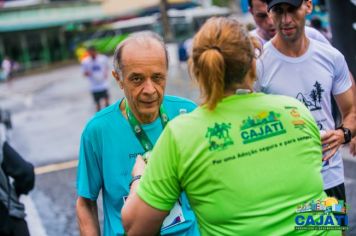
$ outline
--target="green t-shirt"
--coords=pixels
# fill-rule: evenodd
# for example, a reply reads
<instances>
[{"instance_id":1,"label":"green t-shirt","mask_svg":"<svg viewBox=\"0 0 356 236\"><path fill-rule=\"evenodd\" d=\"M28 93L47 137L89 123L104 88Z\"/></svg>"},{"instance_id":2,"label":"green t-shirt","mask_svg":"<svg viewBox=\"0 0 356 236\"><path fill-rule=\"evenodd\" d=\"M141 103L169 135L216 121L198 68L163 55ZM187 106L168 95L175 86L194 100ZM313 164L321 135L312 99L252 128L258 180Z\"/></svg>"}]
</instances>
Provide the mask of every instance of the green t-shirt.
<instances>
[{"instance_id":1,"label":"green t-shirt","mask_svg":"<svg viewBox=\"0 0 356 236\"><path fill-rule=\"evenodd\" d=\"M340 234L336 231L295 231L296 206L315 199L321 199L325 197L322 187L321 166L322 155L319 131L309 111L298 101L289 97L255 93L227 97L220 102L214 111L209 111L203 106L189 114L183 115L171 121L157 141L137 192L141 199L155 208L167 211L171 209L183 189L186 193L197 217L202 235L285 235L292 234L313 235Z\"/></svg>"}]
</instances>

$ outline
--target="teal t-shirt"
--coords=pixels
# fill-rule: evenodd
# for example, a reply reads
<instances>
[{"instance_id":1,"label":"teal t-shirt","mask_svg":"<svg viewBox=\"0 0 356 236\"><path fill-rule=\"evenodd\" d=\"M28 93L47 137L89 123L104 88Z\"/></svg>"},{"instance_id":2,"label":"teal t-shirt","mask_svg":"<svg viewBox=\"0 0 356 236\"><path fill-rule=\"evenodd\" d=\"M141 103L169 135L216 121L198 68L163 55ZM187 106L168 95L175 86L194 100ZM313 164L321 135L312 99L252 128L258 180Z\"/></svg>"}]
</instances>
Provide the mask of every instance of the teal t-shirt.
<instances>
[{"instance_id":1,"label":"teal t-shirt","mask_svg":"<svg viewBox=\"0 0 356 236\"><path fill-rule=\"evenodd\" d=\"M319 131L311 114L301 103L291 97L268 95L257 93L244 95L233 95L222 100L213 112L201 106L191 113L177 118L168 124L154 147L143 177L137 189L137 194L148 204L158 209L170 210L183 188L198 219L201 235L340 235L340 231L295 231L295 219L298 205L326 197L322 187L321 166L322 152Z\"/></svg>"},{"instance_id":2,"label":"teal t-shirt","mask_svg":"<svg viewBox=\"0 0 356 236\"><path fill-rule=\"evenodd\" d=\"M123 198L129 194L129 184L131 180L131 172L137 155L145 152L132 130L128 122L122 114L119 108L119 102L118 102L96 114L94 118L89 121L84 130L81 139L78 170L77 175L77 191L78 195L95 201L102 190L103 201L104 221L104 235L108 236L115 235L123 235L124 232L121 221L121 209L123 205ZM186 196L183 194L181 198L183 214L185 221L175 226L161 231L161 235L198 235L198 230L195 217L188 203ZM170 120L182 113L190 112L195 109L196 105L191 101L177 97L169 96L165 96L163 103L166 112ZM152 143L155 143L162 131L162 125L159 117L154 122L142 126Z\"/></svg>"}]
</instances>

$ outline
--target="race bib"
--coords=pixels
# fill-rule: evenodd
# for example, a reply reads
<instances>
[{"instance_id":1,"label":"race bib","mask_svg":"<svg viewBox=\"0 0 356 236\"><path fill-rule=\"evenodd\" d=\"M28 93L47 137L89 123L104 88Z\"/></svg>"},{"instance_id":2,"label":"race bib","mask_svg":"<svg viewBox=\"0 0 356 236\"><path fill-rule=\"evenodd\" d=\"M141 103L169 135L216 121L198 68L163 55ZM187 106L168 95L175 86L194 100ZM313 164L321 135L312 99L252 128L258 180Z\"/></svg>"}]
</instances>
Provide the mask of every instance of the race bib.
<instances>
[{"instance_id":1,"label":"race bib","mask_svg":"<svg viewBox=\"0 0 356 236\"><path fill-rule=\"evenodd\" d=\"M185 220L180 202L181 201L177 201L174 206L171 210L168 216L167 216L163 222L161 229L161 231L165 230L174 226L182 223L186 221Z\"/></svg>"},{"instance_id":2,"label":"race bib","mask_svg":"<svg viewBox=\"0 0 356 236\"><path fill-rule=\"evenodd\" d=\"M168 216L164 219L161 229L161 231L168 229L174 226L182 223L185 222L185 218L184 217L183 212L180 201L178 200L175 204L173 208L171 210ZM126 199L127 201L128 196L124 196L123 199L125 205Z\"/></svg>"}]
</instances>

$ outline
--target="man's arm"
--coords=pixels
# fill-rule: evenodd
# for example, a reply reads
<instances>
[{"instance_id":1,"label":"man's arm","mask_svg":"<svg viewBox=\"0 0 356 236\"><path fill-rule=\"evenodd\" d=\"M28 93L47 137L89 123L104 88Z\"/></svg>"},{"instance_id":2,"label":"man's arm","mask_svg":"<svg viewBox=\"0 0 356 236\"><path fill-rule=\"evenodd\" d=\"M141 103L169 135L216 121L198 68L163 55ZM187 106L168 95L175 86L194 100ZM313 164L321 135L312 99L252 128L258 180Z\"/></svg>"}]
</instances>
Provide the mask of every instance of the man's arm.
<instances>
[{"instance_id":1,"label":"man's arm","mask_svg":"<svg viewBox=\"0 0 356 236\"><path fill-rule=\"evenodd\" d=\"M99 236L100 234L100 229L98 217L97 203L96 202L89 199L85 198L79 196L76 203L76 209L78 222L80 231L80 235L85 236Z\"/></svg>"},{"instance_id":2,"label":"man's arm","mask_svg":"<svg viewBox=\"0 0 356 236\"><path fill-rule=\"evenodd\" d=\"M338 106L342 115L343 121L343 127L350 129L353 136L356 134L355 120L356 118L355 96L355 91L353 87L352 87L345 92L337 95L336 94L335 99ZM339 148L344 141L344 135L342 130L338 129L339 130L335 130L327 131L326 135L323 136L322 142L325 147L322 151L330 151L327 156L324 157L323 160L327 160L333 156Z\"/></svg>"},{"instance_id":3,"label":"man's arm","mask_svg":"<svg viewBox=\"0 0 356 236\"><path fill-rule=\"evenodd\" d=\"M349 146L350 154L354 156L355 158L356 154L356 137L353 137L353 138L350 143ZM356 87L354 78L351 73L350 71L350 75L352 83L352 88L354 95L354 107L356 104Z\"/></svg>"},{"instance_id":4,"label":"man's arm","mask_svg":"<svg viewBox=\"0 0 356 236\"><path fill-rule=\"evenodd\" d=\"M91 72L90 72L88 63L86 59L85 58L81 65L82 69L82 72L85 77L87 77L91 76Z\"/></svg>"},{"instance_id":5,"label":"man's arm","mask_svg":"<svg viewBox=\"0 0 356 236\"><path fill-rule=\"evenodd\" d=\"M349 89L344 93L335 96L335 99L342 115L343 121L343 126L347 128L351 131L353 137L355 136L356 132L355 122L356 120L356 111L355 96L355 91L352 86L350 89Z\"/></svg>"}]
</instances>

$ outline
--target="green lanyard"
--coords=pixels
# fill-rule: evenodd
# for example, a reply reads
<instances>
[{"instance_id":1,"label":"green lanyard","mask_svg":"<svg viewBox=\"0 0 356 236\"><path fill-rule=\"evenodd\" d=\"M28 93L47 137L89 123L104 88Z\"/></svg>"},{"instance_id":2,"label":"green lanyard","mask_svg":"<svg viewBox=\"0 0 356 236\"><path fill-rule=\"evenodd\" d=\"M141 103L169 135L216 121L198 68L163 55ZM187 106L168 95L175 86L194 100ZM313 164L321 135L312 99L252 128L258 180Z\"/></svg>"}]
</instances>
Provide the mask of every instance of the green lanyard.
<instances>
[{"instance_id":1,"label":"green lanyard","mask_svg":"<svg viewBox=\"0 0 356 236\"><path fill-rule=\"evenodd\" d=\"M128 119L129 122L131 127L137 138L146 152L152 150L153 146L147 135L134 115L129 107L126 98L125 101L125 108ZM162 125L163 129L165 127L169 120L167 115L162 105L161 104L159 112Z\"/></svg>"}]
</instances>

